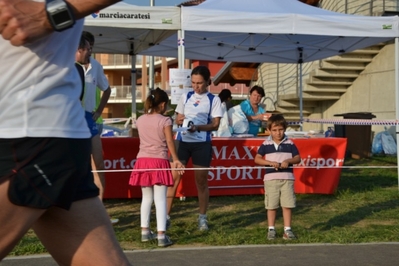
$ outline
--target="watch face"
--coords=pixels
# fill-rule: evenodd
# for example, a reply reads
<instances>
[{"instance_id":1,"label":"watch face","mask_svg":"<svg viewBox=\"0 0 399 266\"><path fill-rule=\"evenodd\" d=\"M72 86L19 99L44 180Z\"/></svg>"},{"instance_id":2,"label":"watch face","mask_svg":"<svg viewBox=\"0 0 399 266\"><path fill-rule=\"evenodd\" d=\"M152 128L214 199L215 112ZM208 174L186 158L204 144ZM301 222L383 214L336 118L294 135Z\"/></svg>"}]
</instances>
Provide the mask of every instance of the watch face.
<instances>
[{"instance_id":1,"label":"watch face","mask_svg":"<svg viewBox=\"0 0 399 266\"><path fill-rule=\"evenodd\" d=\"M67 3L62 0L46 0L46 9L48 18L53 28L57 31L61 31L69 28L74 25L75 21L72 11L69 7Z\"/></svg>"},{"instance_id":2,"label":"watch face","mask_svg":"<svg viewBox=\"0 0 399 266\"><path fill-rule=\"evenodd\" d=\"M56 13L53 15L53 19L56 25L59 26L64 23L67 22L69 22L71 19L70 15L68 10L63 10L63 11Z\"/></svg>"}]
</instances>

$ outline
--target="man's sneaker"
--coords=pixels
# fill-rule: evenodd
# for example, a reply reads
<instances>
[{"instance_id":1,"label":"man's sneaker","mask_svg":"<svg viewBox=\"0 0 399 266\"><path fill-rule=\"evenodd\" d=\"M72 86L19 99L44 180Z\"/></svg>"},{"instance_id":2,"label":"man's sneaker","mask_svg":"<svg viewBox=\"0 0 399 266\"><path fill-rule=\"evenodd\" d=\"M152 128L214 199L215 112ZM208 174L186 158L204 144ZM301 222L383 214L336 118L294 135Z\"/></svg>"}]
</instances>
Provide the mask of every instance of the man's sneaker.
<instances>
[{"instance_id":1,"label":"man's sneaker","mask_svg":"<svg viewBox=\"0 0 399 266\"><path fill-rule=\"evenodd\" d=\"M205 217L199 217L198 222L198 227L200 231L204 231L208 230L208 223L206 215Z\"/></svg>"},{"instance_id":2,"label":"man's sneaker","mask_svg":"<svg viewBox=\"0 0 399 266\"><path fill-rule=\"evenodd\" d=\"M110 218L111 224L114 225L115 225L119 223L119 219L114 218Z\"/></svg>"},{"instance_id":3,"label":"man's sneaker","mask_svg":"<svg viewBox=\"0 0 399 266\"><path fill-rule=\"evenodd\" d=\"M141 241L143 242L147 242L149 241L157 238L157 236L154 232L150 231L146 234L142 234L141 237Z\"/></svg>"},{"instance_id":4,"label":"man's sneaker","mask_svg":"<svg viewBox=\"0 0 399 266\"><path fill-rule=\"evenodd\" d=\"M267 237L268 240L272 240L276 239L276 232L273 228L272 230L268 230Z\"/></svg>"},{"instance_id":5,"label":"man's sneaker","mask_svg":"<svg viewBox=\"0 0 399 266\"><path fill-rule=\"evenodd\" d=\"M296 239L296 237L292 231L290 230L285 230L283 235L283 239L288 240L292 240Z\"/></svg>"},{"instance_id":6,"label":"man's sneaker","mask_svg":"<svg viewBox=\"0 0 399 266\"><path fill-rule=\"evenodd\" d=\"M170 217L167 217L166 222L166 230L168 230L171 226L171 221Z\"/></svg>"},{"instance_id":7,"label":"man's sneaker","mask_svg":"<svg viewBox=\"0 0 399 266\"><path fill-rule=\"evenodd\" d=\"M165 238L161 239L158 239L158 246L161 247L166 247L171 245L174 243L170 240L169 236L165 235Z\"/></svg>"}]
</instances>

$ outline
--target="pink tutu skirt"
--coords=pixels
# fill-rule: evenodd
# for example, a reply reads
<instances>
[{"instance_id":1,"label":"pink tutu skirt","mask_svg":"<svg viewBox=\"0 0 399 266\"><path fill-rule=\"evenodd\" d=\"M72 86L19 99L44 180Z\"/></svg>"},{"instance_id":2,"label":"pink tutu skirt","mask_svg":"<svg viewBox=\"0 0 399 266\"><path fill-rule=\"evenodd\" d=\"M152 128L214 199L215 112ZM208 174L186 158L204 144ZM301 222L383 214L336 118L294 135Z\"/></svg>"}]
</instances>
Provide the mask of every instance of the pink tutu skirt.
<instances>
[{"instance_id":1,"label":"pink tutu skirt","mask_svg":"<svg viewBox=\"0 0 399 266\"><path fill-rule=\"evenodd\" d=\"M167 159L151 158L138 158L135 163L134 167L134 171L132 171L129 182L129 185L134 186L149 186L158 185L173 186L173 178L171 170L160 170L162 169L170 169L171 167L169 162ZM151 170L145 170L149 168ZM153 170L158 168L159 170ZM136 171L141 170L142 171Z\"/></svg>"}]
</instances>

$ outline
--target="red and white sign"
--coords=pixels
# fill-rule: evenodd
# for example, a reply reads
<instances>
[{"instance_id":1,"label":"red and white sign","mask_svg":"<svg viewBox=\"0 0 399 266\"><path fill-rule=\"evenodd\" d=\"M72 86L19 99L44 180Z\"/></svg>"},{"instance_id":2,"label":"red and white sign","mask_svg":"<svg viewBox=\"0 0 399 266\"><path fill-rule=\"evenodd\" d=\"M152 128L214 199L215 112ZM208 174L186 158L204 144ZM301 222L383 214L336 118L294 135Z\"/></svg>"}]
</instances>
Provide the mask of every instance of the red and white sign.
<instances>
[{"instance_id":1,"label":"red and white sign","mask_svg":"<svg viewBox=\"0 0 399 266\"><path fill-rule=\"evenodd\" d=\"M263 194L263 177L265 172L265 168L259 168L254 162L254 158L260 145L264 139L260 138L215 138L213 142L213 158L208 177L210 192L210 196L223 195L240 195ZM293 139L299 150L302 160L300 164L294 169L296 193L307 193L332 194L337 188L344 159L347 142L345 138L311 138L309 139ZM106 172L106 179L105 198L141 198L141 187L132 187L128 185L130 174L135 162L139 147L139 138L102 138L104 154L104 160ZM186 170L178 189L176 196L179 197L183 196L187 197L196 196L197 194L194 178L194 171ZM191 162L186 167L191 168Z\"/></svg>"}]
</instances>

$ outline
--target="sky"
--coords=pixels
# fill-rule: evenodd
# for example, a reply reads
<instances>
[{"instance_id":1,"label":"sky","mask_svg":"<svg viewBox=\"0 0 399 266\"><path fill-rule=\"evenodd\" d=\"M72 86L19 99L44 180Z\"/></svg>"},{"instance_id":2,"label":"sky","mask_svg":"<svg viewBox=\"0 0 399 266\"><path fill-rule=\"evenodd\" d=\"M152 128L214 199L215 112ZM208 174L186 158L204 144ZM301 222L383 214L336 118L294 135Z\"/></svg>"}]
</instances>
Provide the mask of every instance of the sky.
<instances>
[{"instance_id":1,"label":"sky","mask_svg":"<svg viewBox=\"0 0 399 266\"><path fill-rule=\"evenodd\" d=\"M182 3L188 1L186 0L153 0L154 4L154 6L175 6ZM150 6L151 1L149 0L124 0L124 2L135 5L146 6Z\"/></svg>"}]
</instances>

